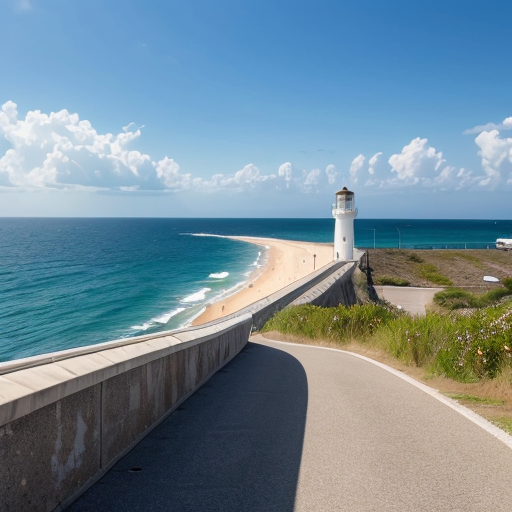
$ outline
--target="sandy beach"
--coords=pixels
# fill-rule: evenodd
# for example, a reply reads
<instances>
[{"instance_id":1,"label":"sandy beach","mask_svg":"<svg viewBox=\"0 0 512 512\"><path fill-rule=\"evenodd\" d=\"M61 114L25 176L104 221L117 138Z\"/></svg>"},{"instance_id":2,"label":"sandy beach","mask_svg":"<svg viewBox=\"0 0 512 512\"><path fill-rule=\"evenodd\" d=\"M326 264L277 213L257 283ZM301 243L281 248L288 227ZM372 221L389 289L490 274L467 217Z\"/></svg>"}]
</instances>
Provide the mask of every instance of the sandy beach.
<instances>
[{"instance_id":1,"label":"sandy beach","mask_svg":"<svg viewBox=\"0 0 512 512\"><path fill-rule=\"evenodd\" d=\"M197 325L211 321L233 313L281 289L291 283L303 277L333 261L333 244L327 244L303 242L266 238L244 237L233 237L228 238L261 246L267 251L267 258L263 266L252 274L243 288L237 293L218 302L209 305L204 312L193 321L192 325Z\"/></svg>"}]
</instances>

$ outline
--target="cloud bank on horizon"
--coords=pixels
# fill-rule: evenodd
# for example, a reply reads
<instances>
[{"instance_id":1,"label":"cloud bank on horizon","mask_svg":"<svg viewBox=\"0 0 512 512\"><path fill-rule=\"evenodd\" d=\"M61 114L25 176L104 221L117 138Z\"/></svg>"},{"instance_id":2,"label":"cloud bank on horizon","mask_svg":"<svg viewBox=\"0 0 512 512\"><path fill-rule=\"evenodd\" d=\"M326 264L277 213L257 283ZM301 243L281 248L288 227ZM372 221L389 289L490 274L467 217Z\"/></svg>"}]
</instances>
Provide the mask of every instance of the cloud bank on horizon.
<instances>
[{"instance_id":1,"label":"cloud bank on horizon","mask_svg":"<svg viewBox=\"0 0 512 512\"><path fill-rule=\"evenodd\" d=\"M476 171L458 167L447 162L442 152L431 146L426 138L415 137L401 151L386 158L381 150L368 158L362 154L355 156L347 173L330 164L324 169L296 169L291 162L285 162L273 173L265 174L252 162L235 172L218 173L206 178L182 172L178 163L168 156L158 160L135 149L135 144L142 134L142 127L135 127L132 122L117 134L99 134L89 120L81 120L78 114L63 110L47 114L38 110L28 111L24 118L19 115L16 103L8 101L2 105L0 113L0 134L10 147L0 159L0 187L4 190L36 191L41 190L107 191L127 193L150 191L168 192L193 191L209 193L228 189L236 191L259 190L293 191L304 194L331 191L342 177L351 185L372 189L391 189L417 187L456 191L464 189L494 190L498 187L512 189L512 138L505 137L502 132L512 129L512 117L508 117L498 124L491 123L466 130L464 134L477 134L475 141L482 168Z\"/></svg>"}]
</instances>

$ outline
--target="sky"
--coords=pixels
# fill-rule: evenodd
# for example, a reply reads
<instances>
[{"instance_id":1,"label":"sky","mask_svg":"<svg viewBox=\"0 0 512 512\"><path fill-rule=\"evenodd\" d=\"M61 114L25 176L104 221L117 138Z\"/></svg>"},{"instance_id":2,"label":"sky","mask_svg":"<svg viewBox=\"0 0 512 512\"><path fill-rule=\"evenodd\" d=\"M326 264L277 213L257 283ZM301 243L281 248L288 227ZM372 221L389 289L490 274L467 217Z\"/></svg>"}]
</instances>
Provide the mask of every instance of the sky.
<instances>
[{"instance_id":1,"label":"sky","mask_svg":"<svg viewBox=\"0 0 512 512\"><path fill-rule=\"evenodd\" d=\"M0 0L0 216L128 217L330 217L335 192L345 186L354 191L360 218L423 218L512 219L512 105L511 0L293 0L153 0Z\"/></svg>"}]
</instances>

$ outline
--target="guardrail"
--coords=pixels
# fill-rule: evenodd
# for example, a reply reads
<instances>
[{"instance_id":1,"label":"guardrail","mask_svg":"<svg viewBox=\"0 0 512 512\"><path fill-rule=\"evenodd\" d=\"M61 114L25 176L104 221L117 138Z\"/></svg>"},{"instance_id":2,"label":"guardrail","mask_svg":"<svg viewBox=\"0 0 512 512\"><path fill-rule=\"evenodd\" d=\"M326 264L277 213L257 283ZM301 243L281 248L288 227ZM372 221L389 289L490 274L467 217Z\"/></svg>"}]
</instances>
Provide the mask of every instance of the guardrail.
<instances>
[{"instance_id":1,"label":"guardrail","mask_svg":"<svg viewBox=\"0 0 512 512\"><path fill-rule=\"evenodd\" d=\"M407 244L401 243L400 245L400 249L423 250L466 250L487 249L491 250L496 249L496 241L491 242L468 242L446 243ZM397 245L381 246L374 247L369 245L367 246L358 246L361 250L384 249L398 249Z\"/></svg>"}]
</instances>

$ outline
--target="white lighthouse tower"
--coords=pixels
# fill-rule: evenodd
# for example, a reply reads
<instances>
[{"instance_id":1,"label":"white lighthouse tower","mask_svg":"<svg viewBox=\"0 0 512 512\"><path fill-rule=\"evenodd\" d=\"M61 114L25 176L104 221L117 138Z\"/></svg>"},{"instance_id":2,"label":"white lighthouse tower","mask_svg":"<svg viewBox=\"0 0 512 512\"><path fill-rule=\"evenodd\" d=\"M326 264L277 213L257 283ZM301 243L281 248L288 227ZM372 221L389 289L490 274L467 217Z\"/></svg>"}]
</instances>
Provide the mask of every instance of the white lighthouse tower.
<instances>
[{"instance_id":1,"label":"white lighthouse tower","mask_svg":"<svg viewBox=\"0 0 512 512\"><path fill-rule=\"evenodd\" d=\"M335 193L335 204L333 204L332 215L335 220L334 241L334 259L348 261L353 259L354 237L354 219L357 215L357 209L355 208L354 193L343 187L343 189Z\"/></svg>"}]
</instances>

